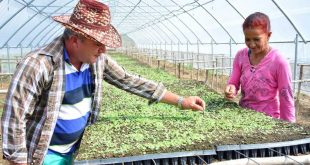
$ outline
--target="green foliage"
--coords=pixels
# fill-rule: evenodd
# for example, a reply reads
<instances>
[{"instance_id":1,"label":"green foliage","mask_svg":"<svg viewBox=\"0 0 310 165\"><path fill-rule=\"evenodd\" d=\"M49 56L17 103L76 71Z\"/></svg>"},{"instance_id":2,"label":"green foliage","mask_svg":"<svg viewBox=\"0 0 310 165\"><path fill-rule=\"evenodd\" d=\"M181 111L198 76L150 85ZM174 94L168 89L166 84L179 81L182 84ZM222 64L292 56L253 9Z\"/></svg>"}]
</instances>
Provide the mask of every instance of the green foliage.
<instances>
[{"instance_id":1,"label":"green foliage","mask_svg":"<svg viewBox=\"0 0 310 165\"><path fill-rule=\"evenodd\" d=\"M78 159L94 159L125 156L161 152L172 152L196 149L211 149L214 145L227 144L243 143L242 138L248 137L250 138L259 135L266 135L279 132L281 134L289 132L294 133L302 130L302 128L278 121L257 112L240 108L237 104L227 101L221 96L213 92L210 92L204 84L192 81L181 81L161 70L146 68L137 63L133 60L125 56L113 55L116 60L130 72L139 74L146 78L158 81L162 81L166 86L170 90L183 95L197 95L202 97L208 105L206 111L202 113L185 110L180 110L173 106L160 103L148 106L147 100L125 92L105 83L104 86L104 96L100 116L96 124L88 128L85 133ZM236 139L242 139L237 142Z\"/></svg>"}]
</instances>

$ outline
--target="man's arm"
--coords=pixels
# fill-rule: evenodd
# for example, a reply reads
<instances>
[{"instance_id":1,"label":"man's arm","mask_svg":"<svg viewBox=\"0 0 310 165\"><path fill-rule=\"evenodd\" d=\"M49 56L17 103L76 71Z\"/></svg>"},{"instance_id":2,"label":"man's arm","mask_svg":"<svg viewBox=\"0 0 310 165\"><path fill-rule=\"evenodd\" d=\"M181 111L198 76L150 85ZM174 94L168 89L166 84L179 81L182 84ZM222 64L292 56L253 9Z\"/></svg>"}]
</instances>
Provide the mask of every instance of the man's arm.
<instances>
[{"instance_id":1,"label":"man's arm","mask_svg":"<svg viewBox=\"0 0 310 165\"><path fill-rule=\"evenodd\" d=\"M167 91L162 83L157 83L153 81L145 79L139 76L133 75L128 73L112 59L108 56L105 55L105 80L109 83L119 88L129 92L148 99L150 100L150 103L162 101L161 102L177 105L179 96L171 92ZM203 100L196 96L191 96L178 101L181 103L183 109L203 110L205 108L205 104Z\"/></svg>"},{"instance_id":2,"label":"man's arm","mask_svg":"<svg viewBox=\"0 0 310 165\"><path fill-rule=\"evenodd\" d=\"M26 144L26 128L27 116L31 116L33 109L34 104L33 102L37 96L38 93L40 93L40 84L39 80L42 75L42 68L39 66L42 66L38 60L34 58L28 57L23 62L19 64L12 78L11 82L6 98L3 111L1 120L2 136L2 146L4 159L8 160L12 164L16 163L23 164L27 163L27 156L28 154Z\"/></svg>"}]
</instances>

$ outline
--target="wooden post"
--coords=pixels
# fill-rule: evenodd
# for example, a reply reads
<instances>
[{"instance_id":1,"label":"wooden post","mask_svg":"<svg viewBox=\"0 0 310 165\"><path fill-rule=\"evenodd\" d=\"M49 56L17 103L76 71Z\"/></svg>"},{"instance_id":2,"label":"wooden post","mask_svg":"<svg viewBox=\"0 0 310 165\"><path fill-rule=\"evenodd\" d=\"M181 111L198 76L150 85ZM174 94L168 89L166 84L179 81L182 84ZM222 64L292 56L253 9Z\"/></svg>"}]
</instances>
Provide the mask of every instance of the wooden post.
<instances>
[{"instance_id":1,"label":"wooden post","mask_svg":"<svg viewBox=\"0 0 310 165\"><path fill-rule=\"evenodd\" d=\"M222 64L221 67L222 67L222 72L221 72L221 82L220 83L222 83L221 85L223 85L223 82L224 82L224 54L222 59ZM225 88L225 85L224 86L221 86L221 89L224 89ZM225 70L226 71L226 70ZM225 83L224 83L225 84Z\"/></svg>"},{"instance_id":2,"label":"wooden post","mask_svg":"<svg viewBox=\"0 0 310 165\"><path fill-rule=\"evenodd\" d=\"M214 81L215 71L216 64L216 60L213 60L213 66L212 73L212 77L211 88L213 88Z\"/></svg>"},{"instance_id":3,"label":"wooden post","mask_svg":"<svg viewBox=\"0 0 310 165\"><path fill-rule=\"evenodd\" d=\"M185 70L185 61L182 65L182 74L183 76L186 71Z\"/></svg>"},{"instance_id":4,"label":"wooden post","mask_svg":"<svg viewBox=\"0 0 310 165\"><path fill-rule=\"evenodd\" d=\"M3 76L0 76L0 81L1 85L0 88L3 89L3 85L4 81L2 80Z\"/></svg>"},{"instance_id":5,"label":"wooden post","mask_svg":"<svg viewBox=\"0 0 310 165\"><path fill-rule=\"evenodd\" d=\"M160 67L160 61L161 60L157 59L157 64L158 62L157 66L158 70Z\"/></svg>"},{"instance_id":6,"label":"wooden post","mask_svg":"<svg viewBox=\"0 0 310 165\"><path fill-rule=\"evenodd\" d=\"M218 89L219 85L218 78L219 80L218 76L219 77L218 71L219 70L215 69L216 79L216 89ZM216 58L216 68L218 65L218 58Z\"/></svg>"},{"instance_id":7,"label":"wooden post","mask_svg":"<svg viewBox=\"0 0 310 165\"><path fill-rule=\"evenodd\" d=\"M166 60L164 60L164 70L166 70Z\"/></svg>"},{"instance_id":8,"label":"wooden post","mask_svg":"<svg viewBox=\"0 0 310 165\"><path fill-rule=\"evenodd\" d=\"M193 74L194 64L194 60L193 51L191 54L192 63L191 70L191 79L193 79Z\"/></svg>"},{"instance_id":9,"label":"wooden post","mask_svg":"<svg viewBox=\"0 0 310 165\"><path fill-rule=\"evenodd\" d=\"M208 69L206 69L205 74L206 78L205 76L205 83L207 83L208 79Z\"/></svg>"},{"instance_id":10,"label":"wooden post","mask_svg":"<svg viewBox=\"0 0 310 165\"><path fill-rule=\"evenodd\" d=\"M178 77L180 80L181 76L181 63L178 63Z\"/></svg>"},{"instance_id":11,"label":"wooden post","mask_svg":"<svg viewBox=\"0 0 310 165\"><path fill-rule=\"evenodd\" d=\"M176 53L173 53L173 58L175 70L175 76L177 76L177 64Z\"/></svg>"},{"instance_id":12,"label":"wooden post","mask_svg":"<svg viewBox=\"0 0 310 165\"><path fill-rule=\"evenodd\" d=\"M298 117L299 105L299 100L301 85L302 82L298 82L298 88L295 104L295 115L296 119ZM302 80L303 76L303 67L305 66L301 64L300 67L299 80Z\"/></svg>"},{"instance_id":13,"label":"wooden post","mask_svg":"<svg viewBox=\"0 0 310 165\"><path fill-rule=\"evenodd\" d=\"M299 80L302 80L303 76L303 67L305 66L301 64L300 67ZM299 100L300 91L301 87L301 83L303 82L298 82L298 87L297 96L297 100Z\"/></svg>"},{"instance_id":14,"label":"wooden post","mask_svg":"<svg viewBox=\"0 0 310 165\"><path fill-rule=\"evenodd\" d=\"M200 61L199 54L197 54L197 69L196 76L196 80L199 81L199 73L200 65Z\"/></svg>"}]
</instances>

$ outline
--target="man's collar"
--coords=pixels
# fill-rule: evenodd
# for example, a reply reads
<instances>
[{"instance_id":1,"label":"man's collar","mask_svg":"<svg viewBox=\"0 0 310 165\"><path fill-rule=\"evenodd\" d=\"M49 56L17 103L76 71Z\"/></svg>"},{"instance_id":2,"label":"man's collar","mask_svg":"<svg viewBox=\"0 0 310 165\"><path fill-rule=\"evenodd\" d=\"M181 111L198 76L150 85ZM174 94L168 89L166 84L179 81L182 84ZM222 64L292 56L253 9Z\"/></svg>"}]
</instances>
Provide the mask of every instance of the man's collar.
<instances>
[{"instance_id":1,"label":"man's collar","mask_svg":"<svg viewBox=\"0 0 310 165\"><path fill-rule=\"evenodd\" d=\"M37 53L42 55L51 56L52 58L52 60L55 65L59 65L63 59L64 49L64 40L62 35L53 40L52 42L38 50Z\"/></svg>"},{"instance_id":2,"label":"man's collar","mask_svg":"<svg viewBox=\"0 0 310 165\"><path fill-rule=\"evenodd\" d=\"M64 55L64 59L69 65L70 63L70 61L68 53L65 47L65 45L63 49Z\"/></svg>"}]
</instances>

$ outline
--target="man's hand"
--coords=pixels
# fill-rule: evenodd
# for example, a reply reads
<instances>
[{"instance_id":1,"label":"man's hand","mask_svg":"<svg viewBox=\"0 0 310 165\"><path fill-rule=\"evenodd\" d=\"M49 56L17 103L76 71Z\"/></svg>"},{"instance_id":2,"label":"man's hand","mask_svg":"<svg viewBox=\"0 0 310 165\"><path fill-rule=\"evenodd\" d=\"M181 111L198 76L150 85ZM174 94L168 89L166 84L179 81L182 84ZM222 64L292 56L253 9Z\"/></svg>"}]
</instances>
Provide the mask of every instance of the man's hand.
<instances>
[{"instance_id":1,"label":"man's hand","mask_svg":"<svg viewBox=\"0 0 310 165\"><path fill-rule=\"evenodd\" d=\"M200 97L196 96L192 96L184 98L183 102L182 103L182 109L191 109L197 111L202 111L204 110L206 105L205 104L204 99L203 101Z\"/></svg>"},{"instance_id":2,"label":"man's hand","mask_svg":"<svg viewBox=\"0 0 310 165\"><path fill-rule=\"evenodd\" d=\"M236 89L234 85L230 84L228 86L227 84L225 91L224 90L225 94L225 98L227 98L228 100L232 100L236 97L235 93L236 95Z\"/></svg>"},{"instance_id":3,"label":"man's hand","mask_svg":"<svg viewBox=\"0 0 310 165\"><path fill-rule=\"evenodd\" d=\"M166 92L161 100L161 102L162 102L175 105L181 104L183 110L184 109L191 109L197 111L202 111L204 110L206 105L205 104L204 100L197 96L193 96L187 97L183 99L183 97L173 93L169 91L166 91Z\"/></svg>"}]
</instances>

